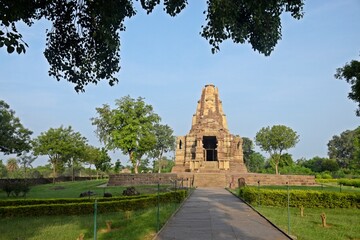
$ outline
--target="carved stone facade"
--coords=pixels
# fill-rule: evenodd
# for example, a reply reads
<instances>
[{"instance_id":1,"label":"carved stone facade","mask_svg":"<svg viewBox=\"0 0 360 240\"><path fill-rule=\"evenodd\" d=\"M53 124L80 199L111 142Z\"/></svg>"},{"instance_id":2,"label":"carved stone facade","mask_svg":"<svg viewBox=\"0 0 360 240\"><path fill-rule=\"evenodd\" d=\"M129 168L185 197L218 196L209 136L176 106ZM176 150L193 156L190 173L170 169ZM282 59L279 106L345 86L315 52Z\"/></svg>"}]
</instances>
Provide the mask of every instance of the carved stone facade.
<instances>
[{"instance_id":1,"label":"carved stone facade","mask_svg":"<svg viewBox=\"0 0 360 240\"><path fill-rule=\"evenodd\" d=\"M201 98L198 102L196 112L193 116L191 130L186 136L179 136L176 141L177 145L176 150L175 165L171 172L191 172L214 173L228 171L240 173L246 173L247 171L243 161L242 141L241 137L230 134L227 124L226 117L223 111L222 103L219 97L218 89L212 84L207 84L202 91Z\"/></svg>"}]
</instances>

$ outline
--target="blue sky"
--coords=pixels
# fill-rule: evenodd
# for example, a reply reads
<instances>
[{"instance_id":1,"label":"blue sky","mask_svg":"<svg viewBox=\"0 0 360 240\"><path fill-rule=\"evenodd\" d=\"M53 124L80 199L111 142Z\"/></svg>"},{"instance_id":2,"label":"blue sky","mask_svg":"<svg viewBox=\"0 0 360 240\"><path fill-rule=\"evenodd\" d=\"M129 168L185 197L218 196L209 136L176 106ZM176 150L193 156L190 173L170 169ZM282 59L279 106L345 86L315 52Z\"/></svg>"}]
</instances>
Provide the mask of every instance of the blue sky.
<instances>
[{"instance_id":1,"label":"blue sky","mask_svg":"<svg viewBox=\"0 0 360 240\"><path fill-rule=\"evenodd\" d=\"M137 15L126 21L126 31L121 33L121 69L118 75L120 82L112 88L106 82L93 86L88 86L85 93L76 93L71 84L65 81L58 82L47 75L48 65L43 55L45 44L45 29L49 26L44 22L36 23L32 28L20 27L25 40L30 46L25 55L7 54L6 49L0 49L0 98L6 101L16 113L23 125L34 132L33 138L50 128L70 125L88 139L91 145L101 146L94 133L95 128L91 124L90 118L96 116L95 108L107 103L114 106L114 100L129 95L134 98L143 97L162 118L162 122L172 126L176 135L184 135L189 132L192 118L204 84L212 83L219 88L220 95L227 118L230 131L235 134L253 139L258 131L263 127L282 124L290 127L300 135L300 141L295 148L289 150L295 160L302 157L309 158L316 156L327 157L327 142L335 135L358 126L360 118L355 116L356 104L346 97L351 87L344 81L336 80L333 76L337 68L354 59L359 59L360 49L360 0L305 1L305 17L300 20L293 19L287 14L283 15L282 30L282 37L271 56L266 57L252 50L249 44L235 44L230 41L223 42L220 53L211 54L210 45L198 34L205 22L205 1L189 1L189 6L178 16L173 18L162 12L162 6L158 6L151 15L147 15L139 7ZM112 155L114 161L119 157L125 164L128 159L117 152ZM46 162L46 158L39 158L34 165L41 165Z\"/></svg>"}]
</instances>

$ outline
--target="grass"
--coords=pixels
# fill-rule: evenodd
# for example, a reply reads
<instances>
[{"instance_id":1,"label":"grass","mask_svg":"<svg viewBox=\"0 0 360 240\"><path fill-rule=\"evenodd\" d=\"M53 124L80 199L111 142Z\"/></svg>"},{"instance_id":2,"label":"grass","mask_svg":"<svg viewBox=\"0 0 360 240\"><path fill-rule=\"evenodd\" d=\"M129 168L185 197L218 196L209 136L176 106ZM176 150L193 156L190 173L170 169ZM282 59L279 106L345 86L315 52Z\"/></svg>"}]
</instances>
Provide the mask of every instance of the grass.
<instances>
[{"instance_id":1,"label":"grass","mask_svg":"<svg viewBox=\"0 0 360 240\"><path fill-rule=\"evenodd\" d=\"M353 239L351 240L360 239L360 209L329 209L309 208L304 210L304 217L300 217L300 210L296 208L290 208L290 235L295 235L300 240L325 240L329 239L336 240ZM255 208L272 222L286 232L288 228L288 219L287 208L259 206ZM327 215L327 228L322 227L320 214L323 212Z\"/></svg>"},{"instance_id":2,"label":"grass","mask_svg":"<svg viewBox=\"0 0 360 240\"><path fill-rule=\"evenodd\" d=\"M30 217L4 218L0 220L0 240L14 239L19 240L25 239L30 240L54 239L59 240L77 239L82 233L85 239L94 239L94 214L90 215L68 216L52 216ZM129 212L117 212L97 215L97 239L102 240L112 239L141 240L153 239L157 231L157 207L147 209ZM125 187L102 187L108 180L88 180L90 181L68 182L62 182L54 184L49 184L32 186L27 198L39 199L50 198L79 198L79 194L89 190L96 193L95 197L101 197L105 191L112 193L113 196L120 196ZM161 227L179 206L179 204L172 203L159 206L159 225ZM158 185L154 186L136 186L136 189L142 194L149 194L158 192ZM5 192L0 191L0 200L15 199L17 197L7 197ZM107 231L106 221L112 221L112 226L111 231ZM161 192L168 191L171 186L163 185L160 190Z\"/></svg>"},{"instance_id":3,"label":"grass","mask_svg":"<svg viewBox=\"0 0 360 240\"><path fill-rule=\"evenodd\" d=\"M65 240L78 238L80 234L84 234L84 239L94 239L94 215L83 215L81 216L51 216L18 218L4 219L0 219L0 240L17 239L37 240L50 239ZM144 210L140 210L129 213L121 212L97 215L97 239L102 240L112 239L143 240L151 239L155 236L157 228L157 207ZM162 226L177 208L180 204L167 204L160 207L160 226ZM112 227L110 232L107 232L106 221L112 221Z\"/></svg>"},{"instance_id":4,"label":"grass","mask_svg":"<svg viewBox=\"0 0 360 240\"><path fill-rule=\"evenodd\" d=\"M27 198L39 199L50 198L79 198L80 193L87 191L91 191L95 193L95 197L102 197L104 192L110 192L114 196L121 196L123 191L126 187L117 186L107 187L109 186L103 187L109 180L86 180L88 181L65 182L61 182L54 184L47 184L32 186L31 185L30 190L26 197ZM136 189L142 194L149 194L157 192L157 186L153 186L136 186ZM16 197L12 196L8 198L4 191L0 190L0 200L17 199ZM160 191L165 191L170 187L165 185L161 187ZM22 196L17 198L23 198Z\"/></svg>"}]
</instances>

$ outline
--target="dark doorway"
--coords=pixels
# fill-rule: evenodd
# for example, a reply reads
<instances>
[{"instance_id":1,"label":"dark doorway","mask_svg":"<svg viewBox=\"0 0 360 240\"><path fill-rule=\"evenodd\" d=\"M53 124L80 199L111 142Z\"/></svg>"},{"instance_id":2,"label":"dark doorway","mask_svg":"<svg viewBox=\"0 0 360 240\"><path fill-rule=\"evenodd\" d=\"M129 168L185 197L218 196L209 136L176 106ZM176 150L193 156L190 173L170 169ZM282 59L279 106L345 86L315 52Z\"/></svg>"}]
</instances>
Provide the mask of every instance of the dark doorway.
<instances>
[{"instance_id":1,"label":"dark doorway","mask_svg":"<svg viewBox=\"0 0 360 240\"><path fill-rule=\"evenodd\" d=\"M205 160L208 161L217 161L217 149L216 151L217 145L217 141L216 136L204 136L203 139L203 146L205 150Z\"/></svg>"}]
</instances>

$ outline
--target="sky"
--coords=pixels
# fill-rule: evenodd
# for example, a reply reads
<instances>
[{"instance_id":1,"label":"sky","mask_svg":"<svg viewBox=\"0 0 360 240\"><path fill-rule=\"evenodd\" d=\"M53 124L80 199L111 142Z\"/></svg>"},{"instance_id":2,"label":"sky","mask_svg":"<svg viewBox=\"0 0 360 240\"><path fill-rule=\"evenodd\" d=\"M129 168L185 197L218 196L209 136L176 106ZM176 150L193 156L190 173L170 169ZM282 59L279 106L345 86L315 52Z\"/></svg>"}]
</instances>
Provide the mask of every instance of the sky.
<instances>
[{"instance_id":1,"label":"sky","mask_svg":"<svg viewBox=\"0 0 360 240\"><path fill-rule=\"evenodd\" d=\"M105 82L87 87L85 93L76 93L72 84L64 80L58 82L48 75L49 66L43 54L45 46L45 29L52 27L44 21L36 23L32 27L20 26L20 30L29 46L25 54L8 54L5 48L0 48L0 98L9 104L25 127L33 131L33 138L51 128L72 126L74 130L86 137L91 145L101 146L94 132L96 127L91 124L90 118L97 116L95 108L107 104L114 106L115 99L128 95L134 98L144 97L146 102L154 107L154 111L162 117L162 123L172 127L176 136L186 135L190 130L192 116L195 112L202 88L207 84L211 83L218 87L230 132L253 140L257 132L264 127L276 125L285 125L293 129L300 137L299 143L287 152L293 155L294 160L302 158L308 159L316 156L327 157L327 144L332 137L346 130L352 130L359 126L360 118L355 115L356 103L346 98L351 87L345 82L334 78L335 70L354 59L359 61L360 49L360 0L333 0L323 1L309 0L305 2L304 17L300 20L296 20L286 13L282 17L282 38L268 58L251 49L251 44L235 44L230 40L223 42L220 46L220 52L212 55L211 47L205 39L200 36L201 26L205 24L206 1L192 0L181 14L174 18L169 16L162 10L163 6L158 6L151 15L146 15L136 1L137 15L125 21L126 31L121 33L121 70L117 75L120 80L118 84L112 87ZM118 158L126 165L128 158L119 152L110 153L114 163ZM47 158L41 157L34 162L34 166L46 164ZM5 161L10 156L0 156Z\"/></svg>"}]
</instances>

